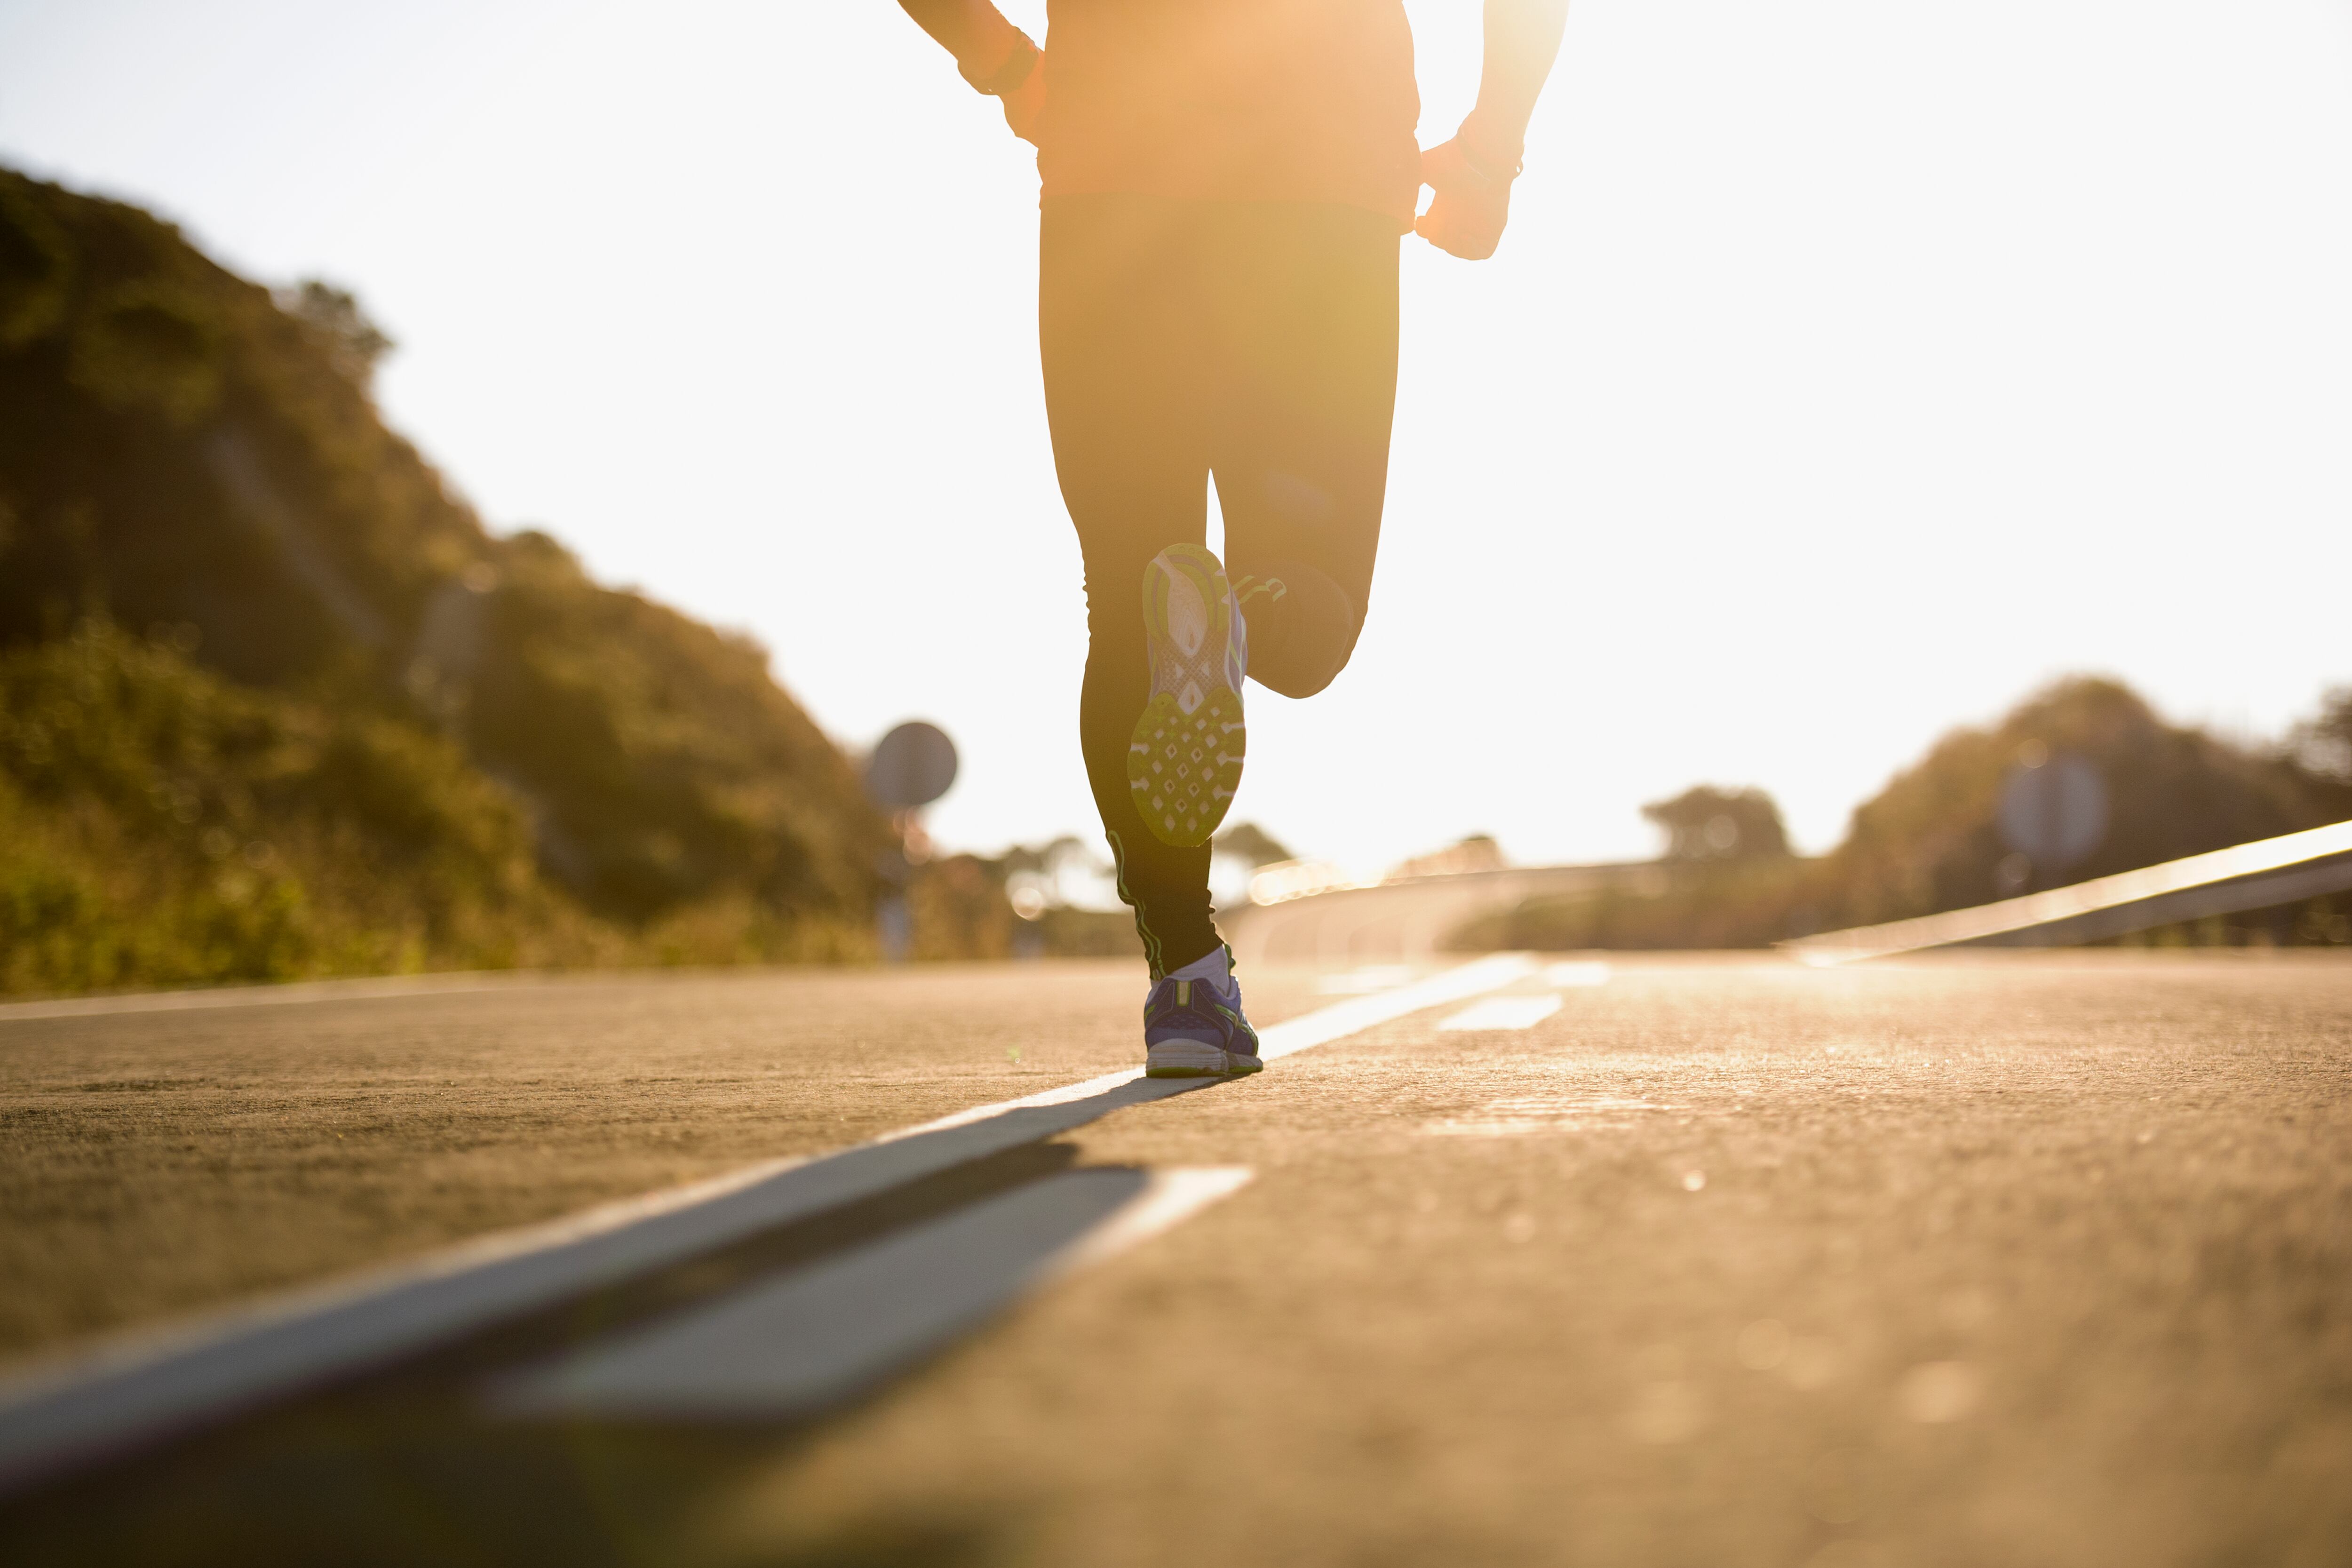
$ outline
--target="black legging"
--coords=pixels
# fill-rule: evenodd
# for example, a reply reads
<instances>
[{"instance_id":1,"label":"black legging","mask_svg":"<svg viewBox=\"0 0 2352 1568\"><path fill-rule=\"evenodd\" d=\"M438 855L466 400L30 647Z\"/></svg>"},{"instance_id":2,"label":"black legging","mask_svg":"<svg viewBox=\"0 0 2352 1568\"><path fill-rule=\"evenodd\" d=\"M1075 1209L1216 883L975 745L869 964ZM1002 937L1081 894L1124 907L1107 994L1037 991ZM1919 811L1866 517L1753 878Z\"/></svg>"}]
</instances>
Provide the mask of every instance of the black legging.
<instances>
[{"instance_id":1,"label":"black legging","mask_svg":"<svg viewBox=\"0 0 2352 1568\"><path fill-rule=\"evenodd\" d=\"M1247 609L1251 676L1280 694L1302 698L1322 689L1347 663L1364 619L1382 510L1396 374L1399 236L1394 219L1347 206L1280 203L1209 203L1134 195L1064 195L1043 204L1039 321L1045 395L1060 486L1082 543L1090 638L1081 702L1081 742L1090 781L1155 979L1218 946L1207 887L1210 849L1171 847L1150 835L1133 808L1125 760L1150 688L1140 591L1149 561L1169 544L1205 542L1206 479L1213 473L1225 528L1228 574L1280 579L1283 595L1255 597Z\"/></svg>"}]
</instances>

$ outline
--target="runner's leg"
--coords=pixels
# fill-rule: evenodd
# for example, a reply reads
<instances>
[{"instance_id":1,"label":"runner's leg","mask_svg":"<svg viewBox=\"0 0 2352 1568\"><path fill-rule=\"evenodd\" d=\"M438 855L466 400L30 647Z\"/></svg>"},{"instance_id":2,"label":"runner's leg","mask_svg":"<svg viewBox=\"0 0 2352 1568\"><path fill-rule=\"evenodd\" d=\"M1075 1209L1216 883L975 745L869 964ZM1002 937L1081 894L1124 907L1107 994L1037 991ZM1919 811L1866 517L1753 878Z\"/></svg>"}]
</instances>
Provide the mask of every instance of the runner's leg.
<instances>
[{"instance_id":1,"label":"runner's leg","mask_svg":"<svg viewBox=\"0 0 2352 1568\"><path fill-rule=\"evenodd\" d=\"M1150 677L1140 600L1145 567L1166 546L1204 542L1209 446L1199 234L1190 216L1198 205L1141 196L1057 196L1044 203L1040 250L1040 337L1046 403L1061 489L1079 537L1085 569L1089 639L1080 711L1081 743L1088 776L1155 980L1219 947L1208 891L1209 847L1172 847L1150 834L1136 812L1126 764L1134 728L1150 694Z\"/></svg>"}]
</instances>

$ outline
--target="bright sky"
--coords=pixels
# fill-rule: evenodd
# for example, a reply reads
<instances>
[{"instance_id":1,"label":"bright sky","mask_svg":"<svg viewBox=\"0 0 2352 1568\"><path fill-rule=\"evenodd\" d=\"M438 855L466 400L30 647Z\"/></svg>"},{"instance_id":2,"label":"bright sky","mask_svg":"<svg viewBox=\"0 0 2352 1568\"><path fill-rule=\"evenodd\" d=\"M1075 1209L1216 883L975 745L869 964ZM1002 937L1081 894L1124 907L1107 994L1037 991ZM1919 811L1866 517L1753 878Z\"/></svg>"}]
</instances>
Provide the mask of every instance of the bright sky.
<instances>
[{"instance_id":1,"label":"bright sky","mask_svg":"<svg viewBox=\"0 0 2352 1568\"><path fill-rule=\"evenodd\" d=\"M1238 810L1300 849L1370 867L1485 829L1523 862L1648 853L1639 805L1701 781L1767 786L1809 848L1834 843L1851 809L1951 724L1991 718L2042 679L2073 669L2119 674L2175 716L2272 733L2352 674L2344 602L2352 541L2352 15L2344 0L1579 0L1496 260L1466 265L1408 242L1403 377L1381 578L1355 664L1310 703L1253 693L1251 766ZM545 525L601 574L759 637L820 723L855 747L908 715L939 721L962 745L965 773L931 824L949 844L981 848L1094 829L1073 735L1082 624L1076 547L1055 489L1034 353L1034 174L1024 150L892 4L417 0L395 8L278 0L0 0L0 160L162 210L228 266L272 282L316 273L352 286L403 344L381 379L383 406L499 529ZM1476 0L1415 0L1427 142L1449 133L1475 92ZM1007 9L1041 34L1042 0Z\"/></svg>"}]
</instances>

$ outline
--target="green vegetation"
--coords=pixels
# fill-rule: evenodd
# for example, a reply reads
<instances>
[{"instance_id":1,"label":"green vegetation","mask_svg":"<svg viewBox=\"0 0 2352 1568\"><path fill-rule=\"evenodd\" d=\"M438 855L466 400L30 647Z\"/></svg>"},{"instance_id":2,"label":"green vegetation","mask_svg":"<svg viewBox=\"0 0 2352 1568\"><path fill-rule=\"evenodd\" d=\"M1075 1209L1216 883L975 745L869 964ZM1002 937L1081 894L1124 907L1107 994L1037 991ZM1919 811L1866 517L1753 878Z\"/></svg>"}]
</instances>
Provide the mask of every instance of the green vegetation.
<instances>
[{"instance_id":1,"label":"green vegetation","mask_svg":"<svg viewBox=\"0 0 2352 1568\"><path fill-rule=\"evenodd\" d=\"M37 991L459 966L825 959L867 954L877 857L890 828L864 799L854 768L770 676L764 651L635 595L597 586L545 535L494 538L414 449L382 426L366 387L389 342L348 293L314 281L277 296L219 269L149 214L0 171L0 990Z\"/></svg>"},{"instance_id":2,"label":"green vegetation","mask_svg":"<svg viewBox=\"0 0 2352 1568\"><path fill-rule=\"evenodd\" d=\"M0 654L0 989L79 989L163 979L184 981L611 961L625 944L551 893L534 874L529 823L510 796L470 767L454 743L413 725L237 688L191 664L174 647L148 645L95 621L60 640Z\"/></svg>"},{"instance_id":3,"label":"green vegetation","mask_svg":"<svg viewBox=\"0 0 2352 1568\"><path fill-rule=\"evenodd\" d=\"M2136 695L2114 680L2076 677L2034 695L1991 729L1957 729L1854 813L1845 842L1818 860L1788 856L1777 809L1761 791L1700 787L1643 809L1668 837L1667 855L1646 887L1530 900L1513 911L1474 923L1456 938L1464 948L1758 948L1791 936L1962 908L2352 817L2352 688L2331 694L2321 714L2273 748L2249 747L2162 721ZM2108 818L2096 847L2077 863L2037 868L2005 843L1998 819L2002 786L2014 772L2063 755L2083 760L2104 780ZM2126 939L2164 942L2352 942L2352 897L2338 896Z\"/></svg>"}]
</instances>

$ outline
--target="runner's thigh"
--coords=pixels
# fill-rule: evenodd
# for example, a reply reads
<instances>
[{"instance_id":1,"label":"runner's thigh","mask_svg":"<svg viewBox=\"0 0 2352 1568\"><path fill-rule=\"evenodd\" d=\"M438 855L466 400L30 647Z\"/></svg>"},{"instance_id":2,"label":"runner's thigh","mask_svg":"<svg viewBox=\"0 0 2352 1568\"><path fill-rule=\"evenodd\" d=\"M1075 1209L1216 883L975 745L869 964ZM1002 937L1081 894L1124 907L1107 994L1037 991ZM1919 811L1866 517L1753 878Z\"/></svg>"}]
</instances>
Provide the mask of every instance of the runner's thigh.
<instances>
[{"instance_id":1,"label":"runner's thigh","mask_svg":"<svg viewBox=\"0 0 2352 1568\"><path fill-rule=\"evenodd\" d=\"M1208 300L1213 324L1212 456L1233 569L1247 573L1255 563L1302 562L1327 574L1353 602L1359 622L1366 607L1380 532L1395 394L1398 333L1398 237L1392 218L1328 204L1219 204L1209 234Z\"/></svg>"}]
</instances>

